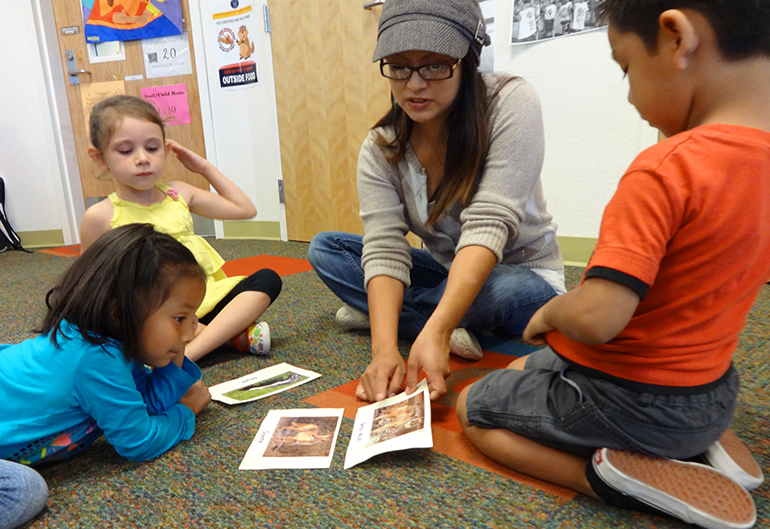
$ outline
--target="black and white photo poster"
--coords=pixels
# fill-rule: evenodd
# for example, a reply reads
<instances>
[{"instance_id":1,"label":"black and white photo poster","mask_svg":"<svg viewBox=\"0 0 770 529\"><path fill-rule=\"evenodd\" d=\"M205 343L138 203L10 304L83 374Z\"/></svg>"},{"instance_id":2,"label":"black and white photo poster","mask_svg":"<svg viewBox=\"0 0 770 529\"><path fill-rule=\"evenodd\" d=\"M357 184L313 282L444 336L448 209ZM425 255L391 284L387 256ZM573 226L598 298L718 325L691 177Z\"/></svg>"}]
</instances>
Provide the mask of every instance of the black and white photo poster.
<instances>
[{"instance_id":1,"label":"black and white photo poster","mask_svg":"<svg viewBox=\"0 0 770 529\"><path fill-rule=\"evenodd\" d=\"M607 23L599 23L596 5L598 0L513 0L511 32L511 44L522 44L535 42L582 33L604 27Z\"/></svg>"}]
</instances>

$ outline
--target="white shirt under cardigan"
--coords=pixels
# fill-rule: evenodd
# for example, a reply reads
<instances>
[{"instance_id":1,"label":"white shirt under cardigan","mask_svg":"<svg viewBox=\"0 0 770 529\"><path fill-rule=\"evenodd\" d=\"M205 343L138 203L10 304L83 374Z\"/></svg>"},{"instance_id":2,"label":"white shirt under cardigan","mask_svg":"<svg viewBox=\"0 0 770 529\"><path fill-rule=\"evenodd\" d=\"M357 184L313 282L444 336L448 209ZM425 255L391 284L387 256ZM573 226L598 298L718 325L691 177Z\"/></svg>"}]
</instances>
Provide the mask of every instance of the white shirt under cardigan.
<instances>
[{"instance_id":1,"label":"white shirt under cardigan","mask_svg":"<svg viewBox=\"0 0 770 529\"><path fill-rule=\"evenodd\" d=\"M427 251L448 270L456 253L465 246L476 245L488 248L500 262L524 266L541 276L559 293L565 293L563 265L556 236L556 226L546 208L540 177L544 153L544 136L540 102L532 87L521 78L515 78L504 86L495 102L491 120L491 141L483 172L477 190L468 206L464 208L460 201L455 202L431 228L425 225L433 204L428 202L426 173L411 147L407 145L405 156L397 166L388 163L382 150L375 142L378 133L389 140L394 136L391 128L381 128L369 133L360 150L357 175L361 217L364 223L364 245L362 263L365 273L365 286L373 277L384 275L395 278L410 287L411 247L405 236L410 230L421 238ZM483 74L491 93L503 77L494 74Z\"/></svg>"}]
</instances>

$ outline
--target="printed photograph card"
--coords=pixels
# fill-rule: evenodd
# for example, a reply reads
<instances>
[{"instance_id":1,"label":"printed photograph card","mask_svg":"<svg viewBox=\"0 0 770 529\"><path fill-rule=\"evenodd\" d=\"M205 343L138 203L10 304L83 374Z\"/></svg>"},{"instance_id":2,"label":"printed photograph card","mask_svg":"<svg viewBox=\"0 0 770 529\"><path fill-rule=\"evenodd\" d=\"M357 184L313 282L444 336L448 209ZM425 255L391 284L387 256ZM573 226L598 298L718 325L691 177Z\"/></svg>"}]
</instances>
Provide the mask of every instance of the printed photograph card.
<instances>
[{"instance_id":1,"label":"printed photograph card","mask_svg":"<svg viewBox=\"0 0 770 529\"><path fill-rule=\"evenodd\" d=\"M377 455L387 452L416 448L431 448L433 444L431 426L430 398L427 381L423 380L417 387L415 392L410 395L403 393L376 403L358 409L344 464L346 470Z\"/></svg>"},{"instance_id":2,"label":"printed photograph card","mask_svg":"<svg viewBox=\"0 0 770 529\"><path fill-rule=\"evenodd\" d=\"M261 425L238 470L281 469L321 469L330 467L344 409L310 409L270 410Z\"/></svg>"},{"instance_id":3,"label":"printed photograph card","mask_svg":"<svg viewBox=\"0 0 770 529\"><path fill-rule=\"evenodd\" d=\"M229 405L241 404L264 398L287 390L321 377L319 373L295 367L286 363L281 363L255 372L237 379L212 386L209 389L212 399Z\"/></svg>"}]
</instances>

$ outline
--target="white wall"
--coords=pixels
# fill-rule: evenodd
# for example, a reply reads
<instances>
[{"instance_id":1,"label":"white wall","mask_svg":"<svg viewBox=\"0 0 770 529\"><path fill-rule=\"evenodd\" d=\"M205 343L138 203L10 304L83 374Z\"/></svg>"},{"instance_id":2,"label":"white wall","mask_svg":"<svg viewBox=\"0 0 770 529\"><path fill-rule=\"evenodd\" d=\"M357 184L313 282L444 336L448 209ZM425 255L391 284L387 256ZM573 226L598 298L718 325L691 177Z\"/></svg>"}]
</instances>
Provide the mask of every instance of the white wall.
<instances>
[{"instance_id":1,"label":"white wall","mask_svg":"<svg viewBox=\"0 0 770 529\"><path fill-rule=\"evenodd\" d=\"M47 45L54 45L51 62L54 69L59 67L55 36L56 29L47 17L51 0L37 0L32 2L10 2L0 19L0 49L5 50L0 59L2 78L0 96L3 106L0 116L0 174L6 181L7 211L10 220L17 232L62 230L65 244L78 242L76 217L82 216L82 196L70 197L68 188L70 175L79 186L76 165L72 164L74 148L67 134L68 123L59 123L51 105L54 94L61 95L63 74L45 69ZM211 36L208 0L190 0L191 25L196 45L205 139L209 158L251 198L258 210L257 221L280 222L282 237L286 235L284 206L279 203L277 180L281 178L280 158L271 53L269 36L260 30L255 38L261 82L257 87L225 92L217 89L215 69L207 67L207 49ZM254 14L262 25L262 2L254 1ZM66 115L66 96L56 102ZM38 32L36 22L50 25ZM218 236L222 234L221 224L217 225ZM73 194L80 195L80 189L74 189ZM49 40L41 37L44 30Z\"/></svg>"},{"instance_id":2,"label":"white wall","mask_svg":"<svg viewBox=\"0 0 770 529\"><path fill-rule=\"evenodd\" d=\"M248 35L255 45L259 84L240 89L221 91L212 47L213 43L211 2L207 0L190 0L194 40L197 44L196 55L204 128L207 120L211 119L210 134L205 137L209 159L250 197L258 212L254 220L280 222L282 239L286 239L285 206L279 203L278 180L282 178L270 35L264 31L263 4L258 0L252 0L253 16L257 21L258 30L255 35ZM217 223L217 236L222 236L221 223ZM226 10L229 4L225 2L222 9Z\"/></svg>"},{"instance_id":3,"label":"white wall","mask_svg":"<svg viewBox=\"0 0 770 529\"><path fill-rule=\"evenodd\" d=\"M546 157L542 176L549 208L556 218L561 236L596 237L602 212L625 168L639 151L656 141L656 131L643 122L626 99L627 85L611 57L605 29L539 43L516 46L509 45L512 0L496 0L494 46L495 68L525 77L532 83L542 100L546 131ZM42 65L45 50L36 35L34 2L10 2L0 18L0 49L6 50L0 59L3 76L0 93L3 109L0 113L0 174L6 181L8 215L17 231L62 230L68 243L68 221L73 215L65 181L66 162L60 161L63 141L60 126L50 112L46 87L53 84ZM284 207L278 203L277 181L281 174L269 38L263 33L257 41L261 85L255 88L227 92L218 90L213 69L207 69L205 61L210 15L206 0L191 0L192 22L198 57L202 102L210 101L210 107L203 109L207 146L210 158L250 196L258 208L257 220L279 221L285 237ZM254 2L255 15L261 17L261 2Z\"/></svg>"},{"instance_id":4,"label":"white wall","mask_svg":"<svg viewBox=\"0 0 770 529\"><path fill-rule=\"evenodd\" d=\"M497 0L494 42L495 69L524 77L532 84L540 97L543 109L546 140L545 160L542 176L548 207L559 226L558 235L574 237L597 237L602 212L613 193L622 174L637 154L657 140L657 131L642 121L634 108L627 100L628 87L621 70L612 59L606 28L531 44L510 45L512 0Z\"/></svg>"},{"instance_id":5,"label":"white wall","mask_svg":"<svg viewBox=\"0 0 770 529\"><path fill-rule=\"evenodd\" d=\"M7 214L16 231L67 230L67 209L62 189L62 177L54 132L57 128L50 113L40 46L37 37L32 2L11 2L6 5L0 21L0 69L3 73L0 85L0 99L3 103L0 113L0 175L5 180Z\"/></svg>"}]
</instances>

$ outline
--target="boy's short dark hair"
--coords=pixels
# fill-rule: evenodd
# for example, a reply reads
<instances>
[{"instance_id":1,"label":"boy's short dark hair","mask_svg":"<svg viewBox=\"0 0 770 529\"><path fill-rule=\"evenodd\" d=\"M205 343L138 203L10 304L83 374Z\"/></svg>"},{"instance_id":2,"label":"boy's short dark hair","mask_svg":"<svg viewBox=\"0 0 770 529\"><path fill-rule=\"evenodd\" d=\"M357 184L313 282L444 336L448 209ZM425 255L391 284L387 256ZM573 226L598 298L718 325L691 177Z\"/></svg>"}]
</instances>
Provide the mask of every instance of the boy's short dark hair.
<instances>
[{"instance_id":1,"label":"boy's short dark hair","mask_svg":"<svg viewBox=\"0 0 770 529\"><path fill-rule=\"evenodd\" d=\"M707 18L715 33L719 50L726 60L735 61L761 55L770 56L770 0L601 0L597 6L600 19L612 23L620 33L631 32L639 36L651 52L656 49L658 33L658 20L661 13L670 9L691 9L700 12Z\"/></svg>"}]
</instances>

